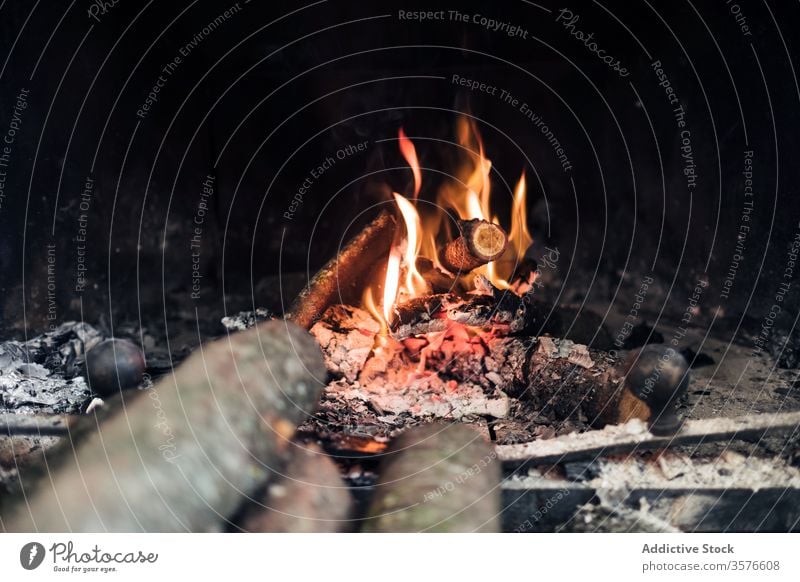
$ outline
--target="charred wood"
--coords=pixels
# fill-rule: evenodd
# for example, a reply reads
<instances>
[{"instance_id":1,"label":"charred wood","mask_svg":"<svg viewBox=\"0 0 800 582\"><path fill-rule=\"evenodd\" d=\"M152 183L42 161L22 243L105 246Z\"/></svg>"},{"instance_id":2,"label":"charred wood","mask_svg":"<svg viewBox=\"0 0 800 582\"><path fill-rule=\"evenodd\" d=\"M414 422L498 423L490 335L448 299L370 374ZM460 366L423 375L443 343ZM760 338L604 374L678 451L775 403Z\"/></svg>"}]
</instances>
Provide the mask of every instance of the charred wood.
<instances>
[{"instance_id":1,"label":"charred wood","mask_svg":"<svg viewBox=\"0 0 800 582\"><path fill-rule=\"evenodd\" d=\"M508 238L505 232L500 226L484 220L475 219L466 221L459 221L460 236L446 245L442 254L442 262L445 267L454 273L463 274L501 257L506 249Z\"/></svg>"},{"instance_id":2,"label":"charred wood","mask_svg":"<svg viewBox=\"0 0 800 582\"><path fill-rule=\"evenodd\" d=\"M389 254L395 231L397 221L387 213L383 212L366 227L347 243L343 249L321 269L317 273L292 304L285 316L303 328L309 329L331 304L337 303L358 304L372 266Z\"/></svg>"}]
</instances>

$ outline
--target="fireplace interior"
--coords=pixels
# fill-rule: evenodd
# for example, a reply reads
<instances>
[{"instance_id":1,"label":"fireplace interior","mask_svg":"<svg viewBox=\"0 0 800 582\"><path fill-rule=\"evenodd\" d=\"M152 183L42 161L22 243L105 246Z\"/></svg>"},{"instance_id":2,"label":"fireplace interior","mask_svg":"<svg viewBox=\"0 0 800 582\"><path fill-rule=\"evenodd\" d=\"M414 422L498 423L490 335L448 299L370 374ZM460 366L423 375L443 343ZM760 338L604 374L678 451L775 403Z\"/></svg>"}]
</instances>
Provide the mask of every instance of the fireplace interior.
<instances>
[{"instance_id":1,"label":"fireplace interior","mask_svg":"<svg viewBox=\"0 0 800 582\"><path fill-rule=\"evenodd\" d=\"M800 333L797 329L800 210L796 191L800 92L791 59L800 56L789 28L800 23L800 9L790 5L749 6L746 20L724 7L607 3L460 3L458 9L434 3L238 2L227 5L202 0L186 5L121 3L63 13L2 6L3 81L0 123L6 146L0 153L0 525L22 531L33 517L54 529L241 531L797 531L800 521ZM184 461L200 482L221 490L196 504L178 499L171 513L132 506L126 513L101 495L116 457L87 472L87 499L99 499L99 521L50 515L75 461L97 451L99 437L120 439L114 453L127 460L131 443L151 445L154 457L132 461L166 476ZM20 510L25 491L39 491L32 504ZM263 381L270 385L269 397L253 396ZM268 424L255 435L251 413Z\"/></svg>"}]
</instances>

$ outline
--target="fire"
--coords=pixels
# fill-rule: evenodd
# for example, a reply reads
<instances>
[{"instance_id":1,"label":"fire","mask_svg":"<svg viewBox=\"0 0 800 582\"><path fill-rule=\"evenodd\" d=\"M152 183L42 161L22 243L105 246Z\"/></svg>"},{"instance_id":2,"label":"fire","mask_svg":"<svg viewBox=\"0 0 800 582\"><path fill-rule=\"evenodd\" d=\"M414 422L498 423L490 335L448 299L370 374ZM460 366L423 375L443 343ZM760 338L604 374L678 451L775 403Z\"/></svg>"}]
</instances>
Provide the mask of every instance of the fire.
<instances>
[{"instance_id":1,"label":"fire","mask_svg":"<svg viewBox=\"0 0 800 582\"><path fill-rule=\"evenodd\" d=\"M415 146L401 127L398 137L400 151L412 170L414 186L411 200L395 192L393 197L404 226L393 244L388 258L380 307L375 304L374 289L366 288L363 304L380 323L386 335L391 320L392 309L396 303L429 293L431 289L417 267L418 258L424 258L446 275L450 275L439 260L439 246L459 236L453 219L467 220L480 219L501 225L500 218L491 211L491 161L486 157L484 147L474 119L464 116L459 119L457 130L458 146L466 152L465 161L455 173L455 180L444 184L437 193L436 202L437 211L421 217L416 205L422 188L422 174ZM509 245L501 259L482 266L460 279L468 288L472 288L476 275L483 275L497 288L510 289L508 279L533 242L527 225L526 182L524 171L514 189L508 235Z\"/></svg>"},{"instance_id":2,"label":"fire","mask_svg":"<svg viewBox=\"0 0 800 582\"><path fill-rule=\"evenodd\" d=\"M428 291L427 283L417 269L416 263L421 247L419 236L421 232L421 223L419 215L414 205L401 195L394 193L394 197L402 215L404 221L406 233L404 258L406 270L406 274L404 290L410 298L418 296Z\"/></svg>"},{"instance_id":3,"label":"fire","mask_svg":"<svg viewBox=\"0 0 800 582\"><path fill-rule=\"evenodd\" d=\"M398 133L399 137L399 145L401 153L409 165L411 167L414 179L414 189L413 200L416 201L421 189L421 171L417 156L415 147L410 139L406 135L402 128L400 128Z\"/></svg>"}]
</instances>

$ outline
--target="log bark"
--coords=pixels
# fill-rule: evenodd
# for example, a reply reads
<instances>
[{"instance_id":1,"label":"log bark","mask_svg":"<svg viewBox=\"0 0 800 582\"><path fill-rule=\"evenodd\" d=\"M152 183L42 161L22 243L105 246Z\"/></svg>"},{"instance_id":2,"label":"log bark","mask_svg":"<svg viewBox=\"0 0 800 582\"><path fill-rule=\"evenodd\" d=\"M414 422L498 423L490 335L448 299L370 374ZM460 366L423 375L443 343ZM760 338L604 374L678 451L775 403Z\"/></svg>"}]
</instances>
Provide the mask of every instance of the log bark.
<instances>
[{"instance_id":1,"label":"log bark","mask_svg":"<svg viewBox=\"0 0 800 582\"><path fill-rule=\"evenodd\" d=\"M289 322L271 321L204 346L181 365L174 374L125 404L124 410L100 424L99 428L74 449L44 453L44 464L20 476L19 487L26 500L0 508L3 528L9 531L151 532L218 531L240 506L242 497L254 493L279 472L296 426L315 408L326 374L319 347L310 335Z\"/></svg>"},{"instance_id":2,"label":"log bark","mask_svg":"<svg viewBox=\"0 0 800 582\"><path fill-rule=\"evenodd\" d=\"M382 258L388 256L394 236L396 225L395 219L387 213L383 212L346 244L344 248L319 271L291 305L285 316L301 327L308 329L320 318L327 308L335 303L358 304L372 266Z\"/></svg>"},{"instance_id":3,"label":"log bark","mask_svg":"<svg viewBox=\"0 0 800 582\"><path fill-rule=\"evenodd\" d=\"M294 443L284 476L268 487L261 502L248 508L242 520L241 529L248 532L269 533L332 533L350 530L353 500L342 478L338 466L315 444L302 445Z\"/></svg>"},{"instance_id":4,"label":"log bark","mask_svg":"<svg viewBox=\"0 0 800 582\"><path fill-rule=\"evenodd\" d=\"M459 227L462 235L447 244L442 255L442 264L448 269L455 273L466 273L501 257L505 251L508 238L504 230L500 226L483 220L476 219L467 221L459 221Z\"/></svg>"},{"instance_id":5,"label":"log bark","mask_svg":"<svg viewBox=\"0 0 800 582\"><path fill-rule=\"evenodd\" d=\"M462 425L449 425L435 424L408 430L395 441L386 455L364 530L375 532L500 532L500 467L490 446L474 431Z\"/></svg>"}]
</instances>

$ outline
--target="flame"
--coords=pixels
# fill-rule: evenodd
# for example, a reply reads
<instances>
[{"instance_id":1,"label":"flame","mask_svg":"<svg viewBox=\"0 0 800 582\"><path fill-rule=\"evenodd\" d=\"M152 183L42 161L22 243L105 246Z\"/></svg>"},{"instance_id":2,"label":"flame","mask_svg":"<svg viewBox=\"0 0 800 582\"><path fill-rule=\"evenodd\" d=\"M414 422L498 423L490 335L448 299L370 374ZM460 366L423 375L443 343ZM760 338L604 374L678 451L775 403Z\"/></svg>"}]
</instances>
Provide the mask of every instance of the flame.
<instances>
[{"instance_id":1,"label":"flame","mask_svg":"<svg viewBox=\"0 0 800 582\"><path fill-rule=\"evenodd\" d=\"M379 336L388 336L389 324L391 320L391 311L397 298L399 288L400 274L401 254L398 247L394 246L391 250L387 263L383 289L383 300L380 307L376 306L374 295L375 289L372 287L367 287L364 292L362 298L362 305L373 317L381 326Z\"/></svg>"},{"instance_id":2,"label":"flame","mask_svg":"<svg viewBox=\"0 0 800 582\"><path fill-rule=\"evenodd\" d=\"M526 195L526 187L525 172L523 171L515 188L511 218L511 229L509 235L509 241L512 245L516 260L522 257L533 242L533 240L528 229L527 220Z\"/></svg>"},{"instance_id":3,"label":"flame","mask_svg":"<svg viewBox=\"0 0 800 582\"><path fill-rule=\"evenodd\" d=\"M406 135L402 127L398 131L400 151L412 170L414 181L414 189L413 200L416 201L421 189L421 171L417 156L415 147L413 143Z\"/></svg>"},{"instance_id":4,"label":"flame","mask_svg":"<svg viewBox=\"0 0 800 582\"><path fill-rule=\"evenodd\" d=\"M437 211L420 217L416 204L422 185L420 168L414 144L401 128L398 133L400 151L411 168L414 178L413 196L411 200L397 193L392 194L405 228L393 243L387 260L381 306L375 304L376 289L368 288L364 291L363 305L381 324L383 336L387 335L394 305L399 301L421 296L429 292L429 286L417 268L417 260L421 257L427 259L440 271L449 274L442 266L438 257L439 243L447 243L459 234L455 231L453 217L463 220L482 219L501 225L500 218L491 212L491 176L492 162L486 157L484 147L474 119L464 116L458 120L457 141L465 153L463 162L454 175L455 179L442 185L436 195ZM483 275L497 288L510 289L508 280L532 243L532 238L527 226L525 174L523 170L514 190L511 212L508 249L500 260L491 262L462 277L460 281L471 288L477 275Z\"/></svg>"},{"instance_id":5,"label":"flame","mask_svg":"<svg viewBox=\"0 0 800 582\"><path fill-rule=\"evenodd\" d=\"M383 310L384 321L388 323L390 319L391 310L397 297L400 274L400 266L401 256L397 248L393 248L388 259L386 277L384 285L383 302L382 306Z\"/></svg>"},{"instance_id":6,"label":"flame","mask_svg":"<svg viewBox=\"0 0 800 582\"><path fill-rule=\"evenodd\" d=\"M533 241L527 226L526 189L525 173L523 171L515 187L511 215L511 227L509 233L509 245L505 253L500 260L486 265L493 276L488 277L496 287L507 290L511 287L508 280L511 276Z\"/></svg>"},{"instance_id":7,"label":"flame","mask_svg":"<svg viewBox=\"0 0 800 582\"><path fill-rule=\"evenodd\" d=\"M395 200L399 208L405 224L406 232L404 259L406 274L404 291L411 297L415 297L427 292L428 286L424 279L417 269L416 262L421 246L419 235L421 231L421 223L419 215L414 205L401 195L394 193Z\"/></svg>"}]
</instances>

